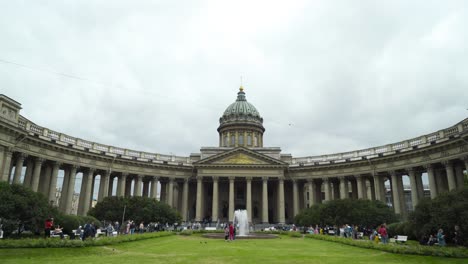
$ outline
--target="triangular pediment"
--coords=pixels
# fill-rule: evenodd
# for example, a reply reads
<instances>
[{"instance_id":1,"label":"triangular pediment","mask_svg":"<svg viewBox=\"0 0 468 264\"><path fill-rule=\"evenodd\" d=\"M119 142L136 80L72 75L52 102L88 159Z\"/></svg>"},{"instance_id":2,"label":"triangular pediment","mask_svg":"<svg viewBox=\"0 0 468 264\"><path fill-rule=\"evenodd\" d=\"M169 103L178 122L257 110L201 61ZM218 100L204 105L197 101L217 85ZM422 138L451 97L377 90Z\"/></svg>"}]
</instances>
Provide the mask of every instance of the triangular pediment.
<instances>
[{"instance_id":1,"label":"triangular pediment","mask_svg":"<svg viewBox=\"0 0 468 264\"><path fill-rule=\"evenodd\" d=\"M239 153L234 153L226 157L212 162L212 164L243 164L247 165L252 164L260 164L264 165L269 163L254 157L250 155L248 155L244 153L238 152Z\"/></svg>"},{"instance_id":2,"label":"triangular pediment","mask_svg":"<svg viewBox=\"0 0 468 264\"><path fill-rule=\"evenodd\" d=\"M275 159L269 156L257 152L253 150L242 147L239 147L234 149L223 152L201 160L195 163L194 165L222 165L238 165L242 166L243 165L247 166L252 165L269 166L279 166L277 165L283 166L287 164L280 160Z\"/></svg>"}]
</instances>

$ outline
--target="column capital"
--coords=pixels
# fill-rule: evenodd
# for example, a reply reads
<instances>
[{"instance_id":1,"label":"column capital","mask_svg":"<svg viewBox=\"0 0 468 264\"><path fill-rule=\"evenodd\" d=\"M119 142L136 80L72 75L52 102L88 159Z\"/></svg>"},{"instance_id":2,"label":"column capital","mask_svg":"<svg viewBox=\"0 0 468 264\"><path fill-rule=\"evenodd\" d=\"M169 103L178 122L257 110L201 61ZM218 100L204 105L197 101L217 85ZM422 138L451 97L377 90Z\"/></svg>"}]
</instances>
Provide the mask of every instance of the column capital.
<instances>
[{"instance_id":1,"label":"column capital","mask_svg":"<svg viewBox=\"0 0 468 264\"><path fill-rule=\"evenodd\" d=\"M42 164L45 160L45 159L40 157L36 157L35 162L35 163L39 165L40 164Z\"/></svg>"},{"instance_id":2,"label":"column capital","mask_svg":"<svg viewBox=\"0 0 468 264\"><path fill-rule=\"evenodd\" d=\"M285 177L278 177L278 181L284 181L285 179Z\"/></svg>"},{"instance_id":3,"label":"column capital","mask_svg":"<svg viewBox=\"0 0 468 264\"><path fill-rule=\"evenodd\" d=\"M262 177L262 179L265 183L266 180L266 183L269 179L269 177L265 176L266 177Z\"/></svg>"},{"instance_id":4,"label":"column capital","mask_svg":"<svg viewBox=\"0 0 468 264\"><path fill-rule=\"evenodd\" d=\"M94 168L90 167L89 169L88 167L88 173L93 174L96 170L96 168Z\"/></svg>"},{"instance_id":5,"label":"column capital","mask_svg":"<svg viewBox=\"0 0 468 264\"><path fill-rule=\"evenodd\" d=\"M213 181L215 182L216 180L216 183L219 179L219 176L212 176Z\"/></svg>"},{"instance_id":6,"label":"column capital","mask_svg":"<svg viewBox=\"0 0 468 264\"><path fill-rule=\"evenodd\" d=\"M17 159L21 159L23 160L27 158L28 156L29 155L21 152L16 152L16 157Z\"/></svg>"},{"instance_id":7,"label":"column capital","mask_svg":"<svg viewBox=\"0 0 468 264\"><path fill-rule=\"evenodd\" d=\"M341 181L346 179L346 177L344 176L340 176L337 178ZM355 177L355 176L354 175L354 177Z\"/></svg>"},{"instance_id":8,"label":"column capital","mask_svg":"<svg viewBox=\"0 0 468 264\"><path fill-rule=\"evenodd\" d=\"M151 179L154 181L159 181L159 176L151 176Z\"/></svg>"},{"instance_id":9,"label":"column capital","mask_svg":"<svg viewBox=\"0 0 468 264\"><path fill-rule=\"evenodd\" d=\"M80 168L81 167L75 164L70 164L70 168L72 169L79 170Z\"/></svg>"},{"instance_id":10,"label":"column capital","mask_svg":"<svg viewBox=\"0 0 468 264\"><path fill-rule=\"evenodd\" d=\"M197 181L202 181L203 180L203 176L196 176Z\"/></svg>"},{"instance_id":11,"label":"column capital","mask_svg":"<svg viewBox=\"0 0 468 264\"><path fill-rule=\"evenodd\" d=\"M397 174L395 170L390 170L388 171L387 171L389 175L394 176L398 175Z\"/></svg>"},{"instance_id":12,"label":"column capital","mask_svg":"<svg viewBox=\"0 0 468 264\"><path fill-rule=\"evenodd\" d=\"M249 176L250 177L246 177L246 181L252 181L253 177Z\"/></svg>"},{"instance_id":13,"label":"column capital","mask_svg":"<svg viewBox=\"0 0 468 264\"><path fill-rule=\"evenodd\" d=\"M329 178L325 177L326 178L322 178L322 179L324 183L328 183L329 182Z\"/></svg>"},{"instance_id":14,"label":"column capital","mask_svg":"<svg viewBox=\"0 0 468 264\"><path fill-rule=\"evenodd\" d=\"M426 164L422 166L427 170L433 170L434 169L434 165L430 164Z\"/></svg>"},{"instance_id":15,"label":"column capital","mask_svg":"<svg viewBox=\"0 0 468 264\"><path fill-rule=\"evenodd\" d=\"M169 182L172 183L174 183L175 179L176 178L169 178Z\"/></svg>"},{"instance_id":16,"label":"column capital","mask_svg":"<svg viewBox=\"0 0 468 264\"><path fill-rule=\"evenodd\" d=\"M449 167L453 167L453 162L450 160L444 160L441 162L444 166Z\"/></svg>"},{"instance_id":17,"label":"column capital","mask_svg":"<svg viewBox=\"0 0 468 264\"><path fill-rule=\"evenodd\" d=\"M110 177L111 171L112 170L105 170L104 172L104 176L109 177Z\"/></svg>"},{"instance_id":18,"label":"column capital","mask_svg":"<svg viewBox=\"0 0 468 264\"><path fill-rule=\"evenodd\" d=\"M233 181L237 178L234 176L230 176L229 179L229 181Z\"/></svg>"},{"instance_id":19,"label":"column capital","mask_svg":"<svg viewBox=\"0 0 468 264\"><path fill-rule=\"evenodd\" d=\"M406 172L409 174L411 174L415 172L415 169L412 167L407 167L409 168L405 168Z\"/></svg>"},{"instance_id":20,"label":"column capital","mask_svg":"<svg viewBox=\"0 0 468 264\"><path fill-rule=\"evenodd\" d=\"M307 179L305 180L309 183L314 183L314 179Z\"/></svg>"},{"instance_id":21,"label":"column capital","mask_svg":"<svg viewBox=\"0 0 468 264\"><path fill-rule=\"evenodd\" d=\"M52 161L53 166L56 167L60 168L61 167L63 163L58 161Z\"/></svg>"}]
</instances>

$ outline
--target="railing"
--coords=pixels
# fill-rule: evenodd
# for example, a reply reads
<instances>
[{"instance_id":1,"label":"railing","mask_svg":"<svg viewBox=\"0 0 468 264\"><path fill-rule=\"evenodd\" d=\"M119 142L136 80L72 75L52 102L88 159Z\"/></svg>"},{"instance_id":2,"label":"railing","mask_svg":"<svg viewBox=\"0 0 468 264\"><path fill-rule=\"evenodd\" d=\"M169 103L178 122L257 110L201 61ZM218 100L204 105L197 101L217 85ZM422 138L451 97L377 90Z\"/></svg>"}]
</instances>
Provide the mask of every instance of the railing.
<instances>
[{"instance_id":1,"label":"railing","mask_svg":"<svg viewBox=\"0 0 468 264\"><path fill-rule=\"evenodd\" d=\"M388 153L393 153L397 151L402 151L416 147L423 147L429 145L433 142L436 142L443 139L447 139L453 136L459 135L463 132L468 130L468 118L453 126L427 135L426 135L395 143L371 148L347 152L316 156L300 157L293 158L291 164L302 166L304 165L325 164L332 162L341 161L356 160L364 158L375 157Z\"/></svg>"},{"instance_id":2,"label":"railing","mask_svg":"<svg viewBox=\"0 0 468 264\"><path fill-rule=\"evenodd\" d=\"M337 161L350 161L377 156L413 148L425 146L437 141L450 138L468 130L468 118L453 126L427 135L426 135L395 143L366 149L317 156L297 157L292 159L291 164L296 165L319 164L325 164ZM103 152L114 156L119 155L123 158L137 158L155 162L159 162L188 165L192 162L189 157L143 152L110 146L92 142L72 137L34 124L25 118L20 116L18 123L18 127L35 134L69 145L84 148L91 150Z\"/></svg>"},{"instance_id":3,"label":"railing","mask_svg":"<svg viewBox=\"0 0 468 264\"><path fill-rule=\"evenodd\" d=\"M169 163L180 165L186 165L191 163L190 158L188 157L143 152L105 145L77 138L58 132L39 126L20 116L18 123L18 127L27 131L33 134L41 136L62 144L83 149L92 150L114 156L119 155L123 158L128 158L133 159L137 158L153 162L159 162Z\"/></svg>"}]
</instances>

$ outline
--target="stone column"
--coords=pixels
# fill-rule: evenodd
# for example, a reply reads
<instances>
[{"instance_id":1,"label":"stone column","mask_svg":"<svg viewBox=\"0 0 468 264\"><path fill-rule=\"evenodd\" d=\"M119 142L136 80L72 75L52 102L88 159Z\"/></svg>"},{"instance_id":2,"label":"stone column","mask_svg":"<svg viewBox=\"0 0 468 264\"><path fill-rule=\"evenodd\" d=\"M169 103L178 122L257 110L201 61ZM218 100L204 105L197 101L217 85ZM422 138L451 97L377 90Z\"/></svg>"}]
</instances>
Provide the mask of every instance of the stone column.
<instances>
[{"instance_id":1,"label":"stone column","mask_svg":"<svg viewBox=\"0 0 468 264\"><path fill-rule=\"evenodd\" d=\"M316 204L316 197L315 186L314 186L315 184L313 180L311 179L309 179L307 183L308 184L309 200L309 207L311 207Z\"/></svg>"},{"instance_id":2,"label":"stone column","mask_svg":"<svg viewBox=\"0 0 468 264\"><path fill-rule=\"evenodd\" d=\"M112 180L112 185L110 179L111 172L110 170L106 170L102 175L101 173L101 184L103 184L102 193L102 197L100 192L98 195L98 201L102 201L102 199L103 199L108 196L112 196L112 188L113 182ZM99 196L100 198L101 200L99 200Z\"/></svg>"},{"instance_id":3,"label":"stone column","mask_svg":"<svg viewBox=\"0 0 468 264\"><path fill-rule=\"evenodd\" d=\"M137 196L141 197L142 195L142 175L136 175L135 179L134 190L134 196Z\"/></svg>"},{"instance_id":4,"label":"stone column","mask_svg":"<svg viewBox=\"0 0 468 264\"><path fill-rule=\"evenodd\" d=\"M0 146L0 181L3 181L3 173L4 169L3 167L5 159L5 154L4 150L7 149L2 146Z\"/></svg>"},{"instance_id":5,"label":"stone column","mask_svg":"<svg viewBox=\"0 0 468 264\"><path fill-rule=\"evenodd\" d=\"M265 177L261 180L263 180L262 200L262 223L269 223L268 218L268 177Z\"/></svg>"},{"instance_id":6,"label":"stone column","mask_svg":"<svg viewBox=\"0 0 468 264\"><path fill-rule=\"evenodd\" d=\"M52 170L50 186L48 195L49 201L49 202L52 201L55 203L57 187L57 181L59 169L61 165L61 163L59 162L53 162L53 166Z\"/></svg>"},{"instance_id":7,"label":"stone column","mask_svg":"<svg viewBox=\"0 0 468 264\"><path fill-rule=\"evenodd\" d=\"M166 183L164 179L163 181L160 181L161 188L160 195L160 201L167 204L167 181Z\"/></svg>"},{"instance_id":8,"label":"stone column","mask_svg":"<svg viewBox=\"0 0 468 264\"><path fill-rule=\"evenodd\" d=\"M86 192L87 178L88 176L86 172L83 172L82 175L81 188L80 186L79 200L77 208L77 215L83 215L84 206L85 192Z\"/></svg>"},{"instance_id":9,"label":"stone column","mask_svg":"<svg viewBox=\"0 0 468 264\"><path fill-rule=\"evenodd\" d=\"M413 168L409 168L405 170L408 172L409 180L410 178L411 192L412 206L413 210L414 210L419 201L418 190L418 189L415 170Z\"/></svg>"},{"instance_id":10,"label":"stone column","mask_svg":"<svg viewBox=\"0 0 468 264\"><path fill-rule=\"evenodd\" d=\"M22 153L18 153L17 158L16 156L15 171L13 179L13 183L18 184L22 183L21 182L21 176L24 160L28 156Z\"/></svg>"},{"instance_id":11,"label":"stone column","mask_svg":"<svg viewBox=\"0 0 468 264\"><path fill-rule=\"evenodd\" d=\"M328 178L323 178L324 189L325 195L325 201L330 201L331 199L331 194L329 180Z\"/></svg>"},{"instance_id":12,"label":"stone column","mask_svg":"<svg viewBox=\"0 0 468 264\"><path fill-rule=\"evenodd\" d=\"M34 166L34 161L30 158L31 159L27 159L26 165L26 169L25 176L23 184L26 188L27 187L31 188L32 182L32 177Z\"/></svg>"},{"instance_id":13,"label":"stone column","mask_svg":"<svg viewBox=\"0 0 468 264\"><path fill-rule=\"evenodd\" d=\"M45 163L44 165L43 163L40 179L39 191L45 195L46 196L48 195L49 191L51 174L52 170L51 166L49 164ZM42 184L41 182L42 180Z\"/></svg>"},{"instance_id":14,"label":"stone column","mask_svg":"<svg viewBox=\"0 0 468 264\"><path fill-rule=\"evenodd\" d=\"M293 185L293 219L299 212L299 204L298 189L298 185L297 180L294 180L292 181Z\"/></svg>"},{"instance_id":15,"label":"stone column","mask_svg":"<svg viewBox=\"0 0 468 264\"><path fill-rule=\"evenodd\" d=\"M402 211L401 212L400 201L400 193L397 175L395 171L390 171L391 178L393 202L393 206L395 213L401 215Z\"/></svg>"},{"instance_id":16,"label":"stone column","mask_svg":"<svg viewBox=\"0 0 468 264\"><path fill-rule=\"evenodd\" d=\"M92 193L91 193L93 181L94 171L96 170L93 168L91 168L87 171L86 176L86 184L83 202L83 206L82 207L80 206L82 209L82 215L86 215L90 208L91 200Z\"/></svg>"},{"instance_id":17,"label":"stone column","mask_svg":"<svg viewBox=\"0 0 468 264\"><path fill-rule=\"evenodd\" d=\"M45 160L41 158L37 158L35 159L34 168L32 181L32 185L31 187L33 191L37 192L39 187L39 183L41 170L42 164L44 161Z\"/></svg>"},{"instance_id":18,"label":"stone column","mask_svg":"<svg viewBox=\"0 0 468 264\"><path fill-rule=\"evenodd\" d=\"M66 214L71 214L72 208L72 204L73 196L75 192L74 188L75 186L75 182L77 171L79 167L75 165L72 165L71 168L70 177L67 190L66 204L64 205L66 206L65 211Z\"/></svg>"},{"instance_id":19,"label":"stone column","mask_svg":"<svg viewBox=\"0 0 468 264\"><path fill-rule=\"evenodd\" d=\"M252 196L251 185L252 177L246 177L246 208L248 216L248 220L250 224L252 221Z\"/></svg>"},{"instance_id":20,"label":"stone column","mask_svg":"<svg viewBox=\"0 0 468 264\"><path fill-rule=\"evenodd\" d=\"M143 182L143 186L142 195L144 197L149 197L149 182L150 184L149 180L145 179Z\"/></svg>"},{"instance_id":21,"label":"stone column","mask_svg":"<svg viewBox=\"0 0 468 264\"><path fill-rule=\"evenodd\" d=\"M189 179L185 177L183 185L182 204L182 210L181 208L182 213L182 217L183 221L188 221L188 201L189 183Z\"/></svg>"},{"instance_id":22,"label":"stone column","mask_svg":"<svg viewBox=\"0 0 468 264\"><path fill-rule=\"evenodd\" d=\"M157 177L152 177L151 180L151 188L150 197L154 199L157 199L157 190L158 182L159 178Z\"/></svg>"},{"instance_id":23,"label":"stone column","mask_svg":"<svg viewBox=\"0 0 468 264\"><path fill-rule=\"evenodd\" d=\"M416 180L417 188L417 192L419 200L424 198L424 188L422 180L422 172L418 171L415 171Z\"/></svg>"},{"instance_id":24,"label":"stone column","mask_svg":"<svg viewBox=\"0 0 468 264\"><path fill-rule=\"evenodd\" d=\"M234 216L234 211L235 207L234 200L234 185L235 177L229 177L229 204L228 209L229 207L228 216L228 221L232 221Z\"/></svg>"},{"instance_id":25,"label":"stone column","mask_svg":"<svg viewBox=\"0 0 468 264\"><path fill-rule=\"evenodd\" d=\"M425 166L428 174L428 178L430 191L431 199L434 199L437 195L437 189L436 182L433 165L431 164Z\"/></svg>"},{"instance_id":26,"label":"stone column","mask_svg":"<svg viewBox=\"0 0 468 264\"><path fill-rule=\"evenodd\" d=\"M170 178L169 180L168 189L168 197L167 202L170 207L174 207L173 201L174 197L174 178Z\"/></svg>"},{"instance_id":27,"label":"stone column","mask_svg":"<svg viewBox=\"0 0 468 264\"><path fill-rule=\"evenodd\" d=\"M279 200L278 209L278 214L279 220L278 218L280 224L284 224L285 222L285 207L284 188L284 179L283 177L279 177L278 180L278 195L279 197L278 202Z\"/></svg>"},{"instance_id":28,"label":"stone column","mask_svg":"<svg viewBox=\"0 0 468 264\"><path fill-rule=\"evenodd\" d=\"M117 195L121 197L124 197L125 195L125 188L128 174L126 173L122 173L118 178Z\"/></svg>"},{"instance_id":29,"label":"stone column","mask_svg":"<svg viewBox=\"0 0 468 264\"><path fill-rule=\"evenodd\" d=\"M448 184L449 191L455 190L457 186L452 162L448 161L444 161L443 164L445 167L447 176Z\"/></svg>"},{"instance_id":30,"label":"stone column","mask_svg":"<svg viewBox=\"0 0 468 264\"><path fill-rule=\"evenodd\" d=\"M10 173L11 161L13 152L7 149L5 149L4 156L3 165L2 178L1 180L3 181L7 181L9 182L10 177ZM37 187L36 190L34 191L37 191Z\"/></svg>"},{"instance_id":31,"label":"stone column","mask_svg":"<svg viewBox=\"0 0 468 264\"><path fill-rule=\"evenodd\" d=\"M197 177L197 185L196 204L196 213L195 220L196 222L200 222L202 219L202 197L202 191L203 177Z\"/></svg>"},{"instance_id":32,"label":"stone column","mask_svg":"<svg viewBox=\"0 0 468 264\"><path fill-rule=\"evenodd\" d=\"M378 175L374 175L374 183L375 195L375 199L385 203L385 194L383 193L382 186L382 178Z\"/></svg>"},{"instance_id":33,"label":"stone column","mask_svg":"<svg viewBox=\"0 0 468 264\"><path fill-rule=\"evenodd\" d=\"M212 220L213 222L217 222L218 218L219 207L218 202L219 197L218 192L218 177L214 176L213 179L213 188L212 207Z\"/></svg>"},{"instance_id":34,"label":"stone column","mask_svg":"<svg viewBox=\"0 0 468 264\"><path fill-rule=\"evenodd\" d=\"M339 182L340 182L339 186L340 192L340 198L342 199L346 199L349 197L346 194L346 188L347 190L346 186L347 182L346 178L342 176L343 177L339 177Z\"/></svg>"},{"instance_id":35,"label":"stone column","mask_svg":"<svg viewBox=\"0 0 468 264\"><path fill-rule=\"evenodd\" d=\"M59 207L62 212L65 212L66 208L66 201L68 194L68 185L70 178L70 168L68 165L65 169L64 178L62 185L62 188L61 192L60 197Z\"/></svg>"},{"instance_id":36,"label":"stone column","mask_svg":"<svg viewBox=\"0 0 468 264\"><path fill-rule=\"evenodd\" d=\"M367 192L365 192L365 179L360 175L356 176L355 176L357 184L357 187L358 199L364 199L368 198L366 196Z\"/></svg>"}]
</instances>

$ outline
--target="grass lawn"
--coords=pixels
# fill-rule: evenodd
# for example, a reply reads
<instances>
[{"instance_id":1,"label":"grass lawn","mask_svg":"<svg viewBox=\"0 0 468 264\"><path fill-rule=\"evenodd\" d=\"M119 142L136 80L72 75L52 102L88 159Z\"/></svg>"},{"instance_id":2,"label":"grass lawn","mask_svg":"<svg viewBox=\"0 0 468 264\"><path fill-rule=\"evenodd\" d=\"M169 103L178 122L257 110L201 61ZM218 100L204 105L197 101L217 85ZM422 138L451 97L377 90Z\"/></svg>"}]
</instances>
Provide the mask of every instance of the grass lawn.
<instances>
[{"instance_id":1,"label":"grass lawn","mask_svg":"<svg viewBox=\"0 0 468 264\"><path fill-rule=\"evenodd\" d=\"M294 238L283 236L279 239L253 240L237 240L231 243L220 240L209 239L194 235L192 236L172 236L125 243L110 246L79 248L50 248L28 249L0 249L0 263L4 264L11 263L97 263L101 264L112 263L255 263L338 263L342 264L357 263L445 263L467 263L467 259L459 259L395 254L374 250L358 248L337 243L312 239Z\"/></svg>"}]
</instances>

